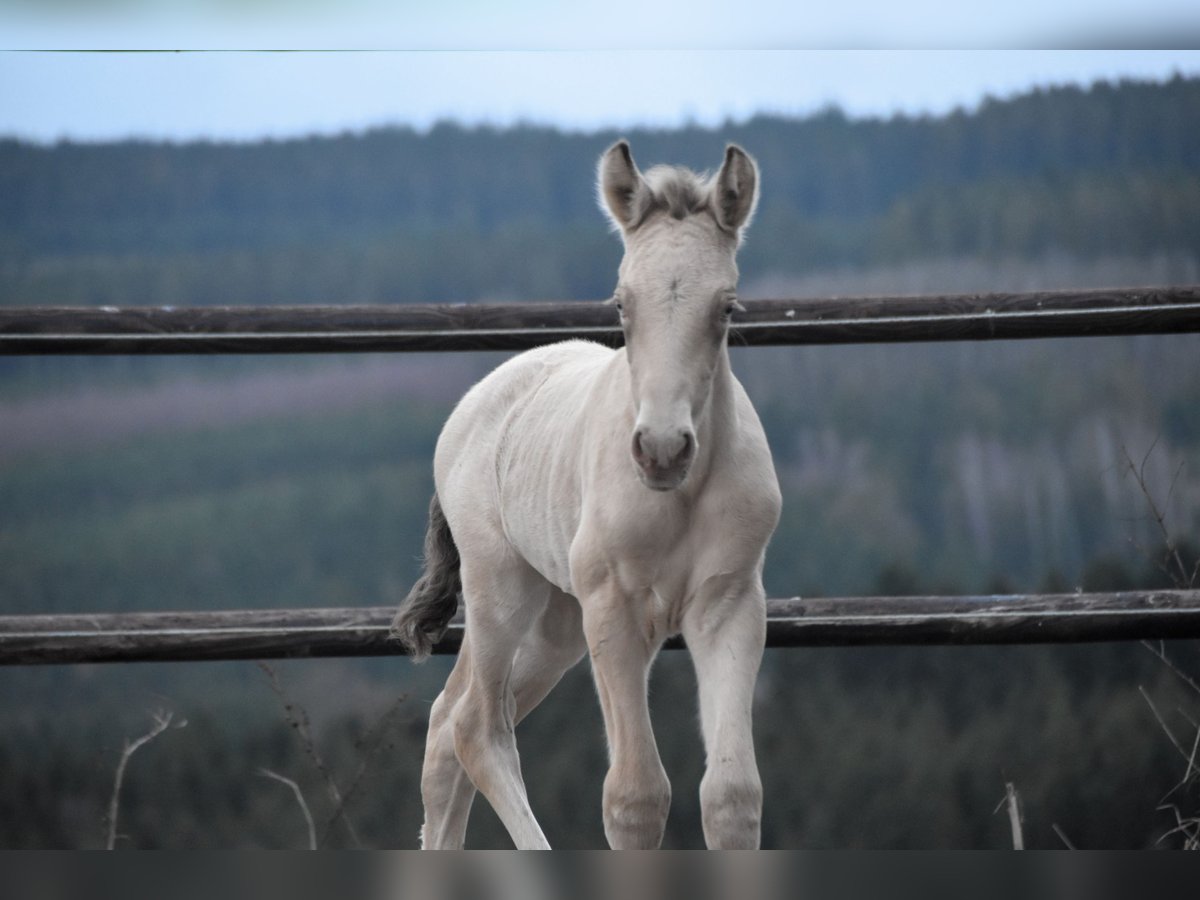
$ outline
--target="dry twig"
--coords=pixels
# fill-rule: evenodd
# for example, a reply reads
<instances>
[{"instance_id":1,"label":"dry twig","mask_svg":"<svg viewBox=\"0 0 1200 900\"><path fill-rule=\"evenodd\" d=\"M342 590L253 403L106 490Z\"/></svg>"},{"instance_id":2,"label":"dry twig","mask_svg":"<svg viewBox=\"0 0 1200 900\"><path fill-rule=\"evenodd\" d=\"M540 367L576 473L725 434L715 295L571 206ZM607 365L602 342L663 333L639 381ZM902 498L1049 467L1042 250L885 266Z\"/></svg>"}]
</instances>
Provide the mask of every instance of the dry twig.
<instances>
[{"instance_id":1,"label":"dry twig","mask_svg":"<svg viewBox=\"0 0 1200 900\"><path fill-rule=\"evenodd\" d=\"M120 797L120 793L128 763L134 752L160 735L170 727L174 715L170 711L158 710L153 713L154 725L146 734L132 741L126 740L116 771L113 789L109 804L106 849L113 850L118 836L117 827ZM177 723L176 728L183 728L186 724L186 720Z\"/></svg>"},{"instance_id":2,"label":"dry twig","mask_svg":"<svg viewBox=\"0 0 1200 900\"><path fill-rule=\"evenodd\" d=\"M1194 587L1200 570L1200 558L1189 574L1178 547L1171 537L1165 523L1165 515L1153 498L1145 479L1145 466L1157 445L1157 436L1144 456L1140 464L1135 464L1126 447L1122 444L1121 450L1128 470L1133 476L1150 509L1152 517L1161 535L1165 549L1164 558L1166 562L1156 560L1156 564L1181 589ZM1165 501L1169 503L1174 491L1178 477L1184 467L1182 462L1173 476ZM1176 567L1173 573L1170 568L1172 561Z\"/></svg>"},{"instance_id":3,"label":"dry twig","mask_svg":"<svg viewBox=\"0 0 1200 900\"><path fill-rule=\"evenodd\" d=\"M1157 647L1147 640L1142 640L1141 644L1154 655L1174 674L1194 691L1200 695L1200 684L1175 664L1165 653L1165 645L1164 641L1159 641Z\"/></svg>"},{"instance_id":4,"label":"dry twig","mask_svg":"<svg viewBox=\"0 0 1200 900\"><path fill-rule=\"evenodd\" d=\"M339 819L344 823L353 842L359 849L363 846L356 829L346 814L345 805L342 794L318 750L312 737L309 718L306 711L300 706L292 701L282 686L273 667L259 660L258 666L268 677L272 689L279 699L283 707L285 717L290 725L300 738L302 745L323 779L335 810L332 822Z\"/></svg>"},{"instance_id":5,"label":"dry twig","mask_svg":"<svg viewBox=\"0 0 1200 900\"><path fill-rule=\"evenodd\" d=\"M1196 780L1195 777L1200 771L1196 764L1197 754L1200 749L1200 729L1190 716L1186 716L1196 732L1190 752L1185 751L1183 746L1168 726L1144 689L1139 685L1139 690L1166 735L1186 762L1185 772L1181 780L1164 796L1164 801ZM1161 811L1170 810L1175 818L1177 826L1164 833L1158 840L1159 845L1177 833L1183 836L1183 849L1200 850L1200 817L1185 817L1176 804L1163 802L1156 808ZM1177 670L1161 650L1155 653L1183 679L1194 687L1194 683L1188 676ZM1144 642L1153 653L1153 648Z\"/></svg>"},{"instance_id":6,"label":"dry twig","mask_svg":"<svg viewBox=\"0 0 1200 900\"><path fill-rule=\"evenodd\" d=\"M1068 850L1075 850L1077 849L1067 836L1061 827L1056 823L1052 823L1052 828Z\"/></svg>"},{"instance_id":7,"label":"dry twig","mask_svg":"<svg viewBox=\"0 0 1200 900\"><path fill-rule=\"evenodd\" d=\"M1013 782L1006 782L1006 795L996 807L993 814L997 813L1003 808L1007 806L1008 815L1012 834L1013 850L1024 850L1023 825L1023 816L1020 806L1020 798Z\"/></svg>"},{"instance_id":8,"label":"dry twig","mask_svg":"<svg viewBox=\"0 0 1200 900\"><path fill-rule=\"evenodd\" d=\"M290 788L303 813L307 825L309 840L309 850L318 850L315 825L314 820L298 784L293 780L261 766L257 772L264 777L272 779L284 784Z\"/></svg>"},{"instance_id":9,"label":"dry twig","mask_svg":"<svg viewBox=\"0 0 1200 900\"><path fill-rule=\"evenodd\" d=\"M1013 850L1024 850L1023 830L1022 825L1023 819L1020 808L1019 796L1013 783L1009 782L1006 786L1006 798L1012 834Z\"/></svg>"},{"instance_id":10,"label":"dry twig","mask_svg":"<svg viewBox=\"0 0 1200 900\"><path fill-rule=\"evenodd\" d=\"M1139 685L1138 691L1143 697L1160 726L1182 757L1186 760L1190 759L1189 755L1160 714L1155 705L1143 687Z\"/></svg>"},{"instance_id":11,"label":"dry twig","mask_svg":"<svg viewBox=\"0 0 1200 900\"><path fill-rule=\"evenodd\" d=\"M1156 807L1161 811L1170 810L1176 818L1177 826L1162 835L1159 839L1160 844L1168 838L1176 834L1182 834L1185 838L1181 849L1190 850L1200 850L1200 818L1192 817L1184 818L1175 804L1166 804Z\"/></svg>"},{"instance_id":12,"label":"dry twig","mask_svg":"<svg viewBox=\"0 0 1200 900\"><path fill-rule=\"evenodd\" d=\"M343 814L343 810L355 793L370 762L382 744L385 727L407 699L407 695L401 694L393 703L377 720L370 730L354 744L360 755L360 763L344 795L325 825L319 843L320 847L324 845L337 821Z\"/></svg>"},{"instance_id":13,"label":"dry twig","mask_svg":"<svg viewBox=\"0 0 1200 900\"><path fill-rule=\"evenodd\" d=\"M1133 476L1148 506L1165 548L1161 557L1145 552L1179 589L1195 588L1200 572L1200 557L1189 573L1178 546L1171 538L1165 522L1165 514L1154 500L1145 479L1145 467L1158 442L1157 436L1139 465L1135 465L1127 449L1121 445L1127 469ZM1164 801L1194 781L1194 776L1200 773L1196 765L1197 752L1200 748L1200 728L1192 717L1180 710L1196 732L1190 754L1172 731L1143 687L1139 686L1139 690L1161 728L1176 749L1186 762L1186 768L1182 779L1163 797ZM1161 811L1171 810L1177 825L1159 838L1159 843L1176 834L1183 834L1183 849L1200 849L1200 818L1184 816L1176 805L1163 802L1156 808ZM1168 669L1194 692L1200 695L1200 684L1172 661L1165 653L1165 642L1159 641L1157 646L1143 639L1142 645L1162 662ZM1184 467L1182 462L1174 471L1165 502L1169 503Z\"/></svg>"}]
</instances>

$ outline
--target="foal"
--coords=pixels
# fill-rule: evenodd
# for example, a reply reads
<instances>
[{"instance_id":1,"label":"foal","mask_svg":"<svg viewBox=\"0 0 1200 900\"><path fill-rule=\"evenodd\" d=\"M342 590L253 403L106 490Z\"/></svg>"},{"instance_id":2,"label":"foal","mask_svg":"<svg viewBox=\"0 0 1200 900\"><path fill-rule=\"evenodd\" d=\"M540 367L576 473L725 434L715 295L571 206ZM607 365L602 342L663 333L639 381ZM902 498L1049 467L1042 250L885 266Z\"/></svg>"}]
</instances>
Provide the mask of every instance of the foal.
<instances>
[{"instance_id":1,"label":"foal","mask_svg":"<svg viewBox=\"0 0 1200 900\"><path fill-rule=\"evenodd\" d=\"M425 815L421 844L427 848L461 848L476 788L490 801L519 849L549 847L528 805L513 729L588 651L608 736L610 763L603 790L604 831L612 848L657 848L661 843L671 795L648 715L647 684L651 663L665 638L682 632L695 664L707 768L700 787L705 842L712 848L753 848L759 845L762 792L752 743L751 704L765 638L765 603L761 577L765 547L779 519L780 495L767 441L751 402L731 371L726 343L730 319L737 309L735 251L758 198L758 167L742 149L730 145L718 173L709 179L682 168L658 167L640 173L624 140L600 157L598 187L602 206L625 243L614 300L626 343L619 351L585 341L567 341L526 352L501 365L467 393L447 421L436 448L425 569L394 622L394 632L420 660L442 635L462 592L466 608L465 638L454 669L431 711L422 782Z\"/></svg>"}]
</instances>

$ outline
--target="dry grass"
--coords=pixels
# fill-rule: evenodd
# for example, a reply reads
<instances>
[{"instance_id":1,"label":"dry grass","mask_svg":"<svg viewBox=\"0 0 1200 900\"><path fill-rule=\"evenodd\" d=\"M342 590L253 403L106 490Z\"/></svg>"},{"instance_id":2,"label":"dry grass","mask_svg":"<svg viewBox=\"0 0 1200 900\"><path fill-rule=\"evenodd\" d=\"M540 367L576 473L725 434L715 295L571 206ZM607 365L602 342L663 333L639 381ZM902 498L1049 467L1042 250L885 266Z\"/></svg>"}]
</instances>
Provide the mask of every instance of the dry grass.
<instances>
[{"instance_id":1,"label":"dry grass","mask_svg":"<svg viewBox=\"0 0 1200 900\"><path fill-rule=\"evenodd\" d=\"M1200 748L1200 723L1179 707L1176 711L1186 719L1194 732L1188 749L1188 740L1178 737L1144 688L1139 685L1139 690L1159 726L1185 762L1185 770L1181 779L1162 799L1156 809L1171 812L1176 825L1159 838L1159 845L1178 835L1182 840L1181 849L1200 850L1200 814L1185 811L1171 798L1185 794L1194 786L1200 785L1200 771L1197 767L1197 753ZM1144 552L1178 589L1194 589L1200 576L1200 557L1190 567L1168 529L1163 508L1169 503L1184 463L1175 470L1164 504L1156 503L1145 477L1146 465L1157 444L1157 437L1138 464L1134 462L1126 448L1122 446L1126 469L1133 478L1145 501L1162 541L1163 550L1159 553ZM1141 644L1151 653L1195 695L1200 698L1200 683L1168 657L1164 641L1154 642L1142 640Z\"/></svg>"}]
</instances>

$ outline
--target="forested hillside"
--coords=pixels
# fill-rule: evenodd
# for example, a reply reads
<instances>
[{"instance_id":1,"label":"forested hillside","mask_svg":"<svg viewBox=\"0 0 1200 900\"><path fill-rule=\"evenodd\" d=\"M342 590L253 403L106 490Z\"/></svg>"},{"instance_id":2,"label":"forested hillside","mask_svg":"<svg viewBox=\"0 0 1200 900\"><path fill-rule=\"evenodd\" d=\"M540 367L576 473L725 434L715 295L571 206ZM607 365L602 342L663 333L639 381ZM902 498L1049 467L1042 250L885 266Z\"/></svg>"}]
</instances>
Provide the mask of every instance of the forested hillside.
<instances>
[{"instance_id":1,"label":"forested hillside","mask_svg":"<svg viewBox=\"0 0 1200 900\"><path fill-rule=\"evenodd\" d=\"M494 353L353 358L0 358L0 613L396 603L417 573L436 431L460 393L503 357ZM734 365L764 420L784 494L784 514L764 572L772 595L1110 589L1170 585L1162 533L1128 464L1134 463L1189 564L1200 549L1200 335L966 344L734 349ZM621 246L594 205L594 160L617 133L565 133L544 127L468 128L447 122L425 133L404 129L252 144L0 144L0 304L164 305L598 299L612 291ZM740 141L763 166L763 199L740 259L743 295L786 297L1043 289L1200 282L1200 78L1046 89L943 116L853 120L834 110L799 119L764 116L719 127L627 131L639 163L717 164L725 141ZM1197 701L1143 647L882 648L769 653L754 714L768 799L763 839L773 847L1005 847L1008 824L991 813L1010 779L1023 792L1030 845L1059 846L1055 825L1082 847L1151 846L1176 823L1158 804L1184 771L1139 689L1155 700L1179 734L1194 735ZM123 740L146 729L145 710L167 705L191 723L145 749L131 764L121 826L131 846L299 846L304 826L286 788L255 773L263 765L299 780L325 831L328 787L286 721L266 677L249 664L24 669L0 672L0 845L95 846ZM348 809L364 844L412 846L419 821L418 778L424 721L445 669L398 660L298 662L279 667L280 680L312 714L315 739L342 786L366 773ZM556 845L599 846L604 747L587 671L577 670L521 730L533 804ZM662 661L653 688L656 728L676 790L669 845L700 843L696 789L702 764L685 655ZM478 802L472 842L504 847L503 830ZM1195 646L1169 648L1187 671L1198 671ZM1195 784L1173 795L1185 810L1200 809ZM329 826L332 845L355 845L348 827ZM407 697L374 735L371 726L400 693Z\"/></svg>"},{"instance_id":2,"label":"forested hillside","mask_svg":"<svg viewBox=\"0 0 1200 900\"><path fill-rule=\"evenodd\" d=\"M0 299L4 303L156 303L410 302L504 297L573 299L608 296L618 252L595 208L592 174L597 155L618 133L569 134L532 126L501 130L442 124L425 133L396 128L338 137L243 145L122 143L105 145L0 143ZM1195 250L1200 243L1200 80L1179 78L1165 84L1127 83L1044 90L943 117L852 120L834 110L804 119L761 117L720 127L627 131L642 167L661 162L713 167L726 141L739 141L758 158L765 176L759 216L741 263L747 276L948 256L1023 257L1055 251L1085 258Z\"/></svg>"}]
</instances>

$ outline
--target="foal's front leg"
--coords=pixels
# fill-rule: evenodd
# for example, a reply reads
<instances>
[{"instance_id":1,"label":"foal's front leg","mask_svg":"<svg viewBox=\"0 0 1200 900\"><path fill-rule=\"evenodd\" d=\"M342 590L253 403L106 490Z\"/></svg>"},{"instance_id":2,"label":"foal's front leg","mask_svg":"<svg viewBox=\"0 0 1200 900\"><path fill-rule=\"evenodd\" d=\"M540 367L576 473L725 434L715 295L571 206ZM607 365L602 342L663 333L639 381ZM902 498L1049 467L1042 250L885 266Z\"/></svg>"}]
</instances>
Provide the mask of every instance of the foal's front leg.
<instances>
[{"instance_id":1,"label":"foal's front leg","mask_svg":"<svg viewBox=\"0 0 1200 900\"><path fill-rule=\"evenodd\" d=\"M700 787L704 835L709 849L757 849L760 844L762 789L753 746L752 711L754 687L764 647L766 622L765 593L757 576L748 584L715 584L707 594L692 604L683 622L683 634L692 657L697 677L702 728L706 752L706 771Z\"/></svg>"},{"instance_id":2,"label":"foal's front leg","mask_svg":"<svg viewBox=\"0 0 1200 900\"><path fill-rule=\"evenodd\" d=\"M603 812L606 837L612 849L655 849L661 845L671 798L670 785L657 750L649 716L647 690L649 668L658 648L658 642L646 631L644 615L639 616L628 598L612 585L606 585L583 598L583 624L609 742L610 766L603 787Z\"/></svg>"}]
</instances>

